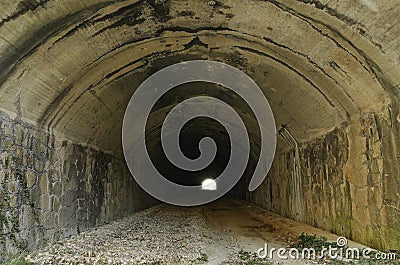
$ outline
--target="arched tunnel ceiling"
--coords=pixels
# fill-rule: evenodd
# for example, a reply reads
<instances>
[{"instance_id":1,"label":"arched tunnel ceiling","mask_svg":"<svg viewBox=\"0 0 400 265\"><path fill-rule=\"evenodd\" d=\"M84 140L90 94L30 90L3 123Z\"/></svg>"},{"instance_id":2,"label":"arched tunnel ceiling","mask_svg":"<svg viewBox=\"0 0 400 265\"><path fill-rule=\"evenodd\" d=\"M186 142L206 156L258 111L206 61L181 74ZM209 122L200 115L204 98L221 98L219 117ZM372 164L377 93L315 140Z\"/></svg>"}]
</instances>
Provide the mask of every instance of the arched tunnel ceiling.
<instances>
[{"instance_id":1,"label":"arched tunnel ceiling","mask_svg":"<svg viewBox=\"0 0 400 265\"><path fill-rule=\"evenodd\" d=\"M221 61L242 69L261 87L273 110L277 124L288 124L297 138L303 142L320 135L367 110L378 110L390 103L390 94L396 93L399 82L399 23L400 8L397 1L348 0L342 1L289 0L285 1L164 1L160 0L138 1L92 1L25 0L21 1L3 0L0 4L2 11L0 25L0 108L70 139L120 154L121 144L121 126L125 108L133 92L145 78L167 65L185 60L206 59Z\"/></svg>"}]
</instances>

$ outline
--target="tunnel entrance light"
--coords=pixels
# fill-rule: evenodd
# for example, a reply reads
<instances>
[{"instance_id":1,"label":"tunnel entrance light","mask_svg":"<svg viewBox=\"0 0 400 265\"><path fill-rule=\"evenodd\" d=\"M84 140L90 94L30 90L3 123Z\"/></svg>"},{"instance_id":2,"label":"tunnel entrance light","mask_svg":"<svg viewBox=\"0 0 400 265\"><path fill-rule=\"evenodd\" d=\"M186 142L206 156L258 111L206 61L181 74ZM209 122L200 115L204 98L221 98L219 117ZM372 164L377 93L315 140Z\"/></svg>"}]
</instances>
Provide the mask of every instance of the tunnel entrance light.
<instances>
[{"instance_id":1,"label":"tunnel entrance light","mask_svg":"<svg viewBox=\"0 0 400 265\"><path fill-rule=\"evenodd\" d=\"M202 183L202 190L217 190L217 184L215 180L211 179L205 179Z\"/></svg>"}]
</instances>

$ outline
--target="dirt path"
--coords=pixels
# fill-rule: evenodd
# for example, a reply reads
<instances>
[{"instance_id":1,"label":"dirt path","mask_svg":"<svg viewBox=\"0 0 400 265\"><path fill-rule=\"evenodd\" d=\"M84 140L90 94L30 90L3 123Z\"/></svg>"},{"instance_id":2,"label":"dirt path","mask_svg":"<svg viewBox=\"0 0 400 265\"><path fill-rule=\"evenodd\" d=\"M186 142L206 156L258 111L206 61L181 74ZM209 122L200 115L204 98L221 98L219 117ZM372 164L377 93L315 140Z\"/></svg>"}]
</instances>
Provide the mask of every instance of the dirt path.
<instances>
[{"instance_id":1,"label":"dirt path","mask_svg":"<svg viewBox=\"0 0 400 265\"><path fill-rule=\"evenodd\" d=\"M235 200L221 200L209 205L202 206L202 212L209 226L216 231L219 231L218 236L213 237L213 242L218 242L217 246L224 245L233 240L236 244L235 249L236 253L241 249L250 252L257 252L258 249L263 247L267 242L269 249L276 248L289 247L302 232L309 234L314 234L328 238L329 241L335 241L339 236L289 219L244 202ZM211 248L209 252L210 261L216 261L209 264L219 264L226 256L226 250L224 254L221 248ZM280 264L290 264L294 265L301 264L316 264L316 262L305 260L294 260L292 259L284 260L274 257L273 262ZM349 246L360 248L366 247L349 240Z\"/></svg>"}]
</instances>

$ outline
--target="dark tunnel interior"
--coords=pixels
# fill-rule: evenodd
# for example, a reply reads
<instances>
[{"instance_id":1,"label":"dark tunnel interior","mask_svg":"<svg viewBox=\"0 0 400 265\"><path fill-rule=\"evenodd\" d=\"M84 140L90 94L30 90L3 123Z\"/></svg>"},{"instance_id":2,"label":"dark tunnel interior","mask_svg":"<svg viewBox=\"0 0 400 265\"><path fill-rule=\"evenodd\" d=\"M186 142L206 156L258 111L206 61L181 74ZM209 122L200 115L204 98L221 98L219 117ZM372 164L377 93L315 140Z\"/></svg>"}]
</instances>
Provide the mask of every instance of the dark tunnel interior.
<instances>
[{"instance_id":1,"label":"dark tunnel interior","mask_svg":"<svg viewBox=\"0 0 400 265\"><path fill-rule=\"evenodd\" d=\"M181 169L171 163L165 155L161 142L161 128L166 116L172 108L186 99L202 95L212 96L224 101L233 106L245 122L246 127L251 128L257 123L253 112L246 102L234 92L220 85L204 82L191 82L176 87L162 96L152 109L152 113L149 117L146 127L146 142L148 146L149 154L158 171L169 180L175 183L182 185L196 186L201 184L204 180L209 179L215 180L227 166L231 153L231 141L225 127L215 120L207 117L198 117L193 119L186 123L179 135L180 148L185 156L190 159L195 159L200 156L199 141L205 137L209 137L213 139L217 145L217 153L211 164L202 170L196 171L190 171ZM249 163L242 177L248 180L253 174L258 158L260 151L260 147L258 144L260 137L259 126L256 130L252 130L249 136L252 152L249 160L255 160ZM235 189L235 196L244 196L239 192L248 186L243 187L243 180Z\"/></svg>"}]
</instances>

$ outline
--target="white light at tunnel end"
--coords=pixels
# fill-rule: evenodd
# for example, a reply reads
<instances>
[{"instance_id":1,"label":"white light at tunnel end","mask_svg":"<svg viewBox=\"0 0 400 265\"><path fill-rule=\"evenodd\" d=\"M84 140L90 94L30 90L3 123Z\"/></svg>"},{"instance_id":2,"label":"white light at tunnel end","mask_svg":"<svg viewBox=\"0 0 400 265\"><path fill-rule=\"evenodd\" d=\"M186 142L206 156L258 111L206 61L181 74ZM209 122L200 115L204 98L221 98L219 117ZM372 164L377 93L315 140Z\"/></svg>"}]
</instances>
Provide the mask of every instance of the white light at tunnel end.
<instances>
[{"instance_id":1,"label":"white light at tunnel end","mask_svg":"<svg viewBox=\"0 0 400 265\"><path fill-rule=\"evenodd\" d=\"M225 127L231 143L231 155L225 169L215 180L218 189L214 190L202 189L202 185L192 186L179 185L167 179L157 170L149 156L145 138L146 132L146 122L155 103L167 92L179 85L192 82L207 82L221 85L231 90L240 96L251 108L257 120L261 133L260 152L257 164L249 184L249 191L254 191L264 180L271 166L275 154L276 144L276 130L274 117L269 104L260 88L250 77L240 70L234 67L220 62L207 60L193 60L179 63L166 67L147 78L135 91L126 109L123 122L122 135L123 151L129 169L136 182L148 193L157 199L167 203L182 206L193 206L208 203L221 197L234 187L243 175L250 158L250 140L245 124L232 106L227 102L208 96L196 96L179 103L169 112L162 125L161 132L161 144L168 161L181 169L192 171L196 171L206 168L214 159L217 152L217 146L213 139L208 137L203 138L199 143L200 156L195 159L188 159L181 151L179 145L179 134L184 125L189 121L197 117L207 117L215 120Z\"/></svg>"}]
</instances>

